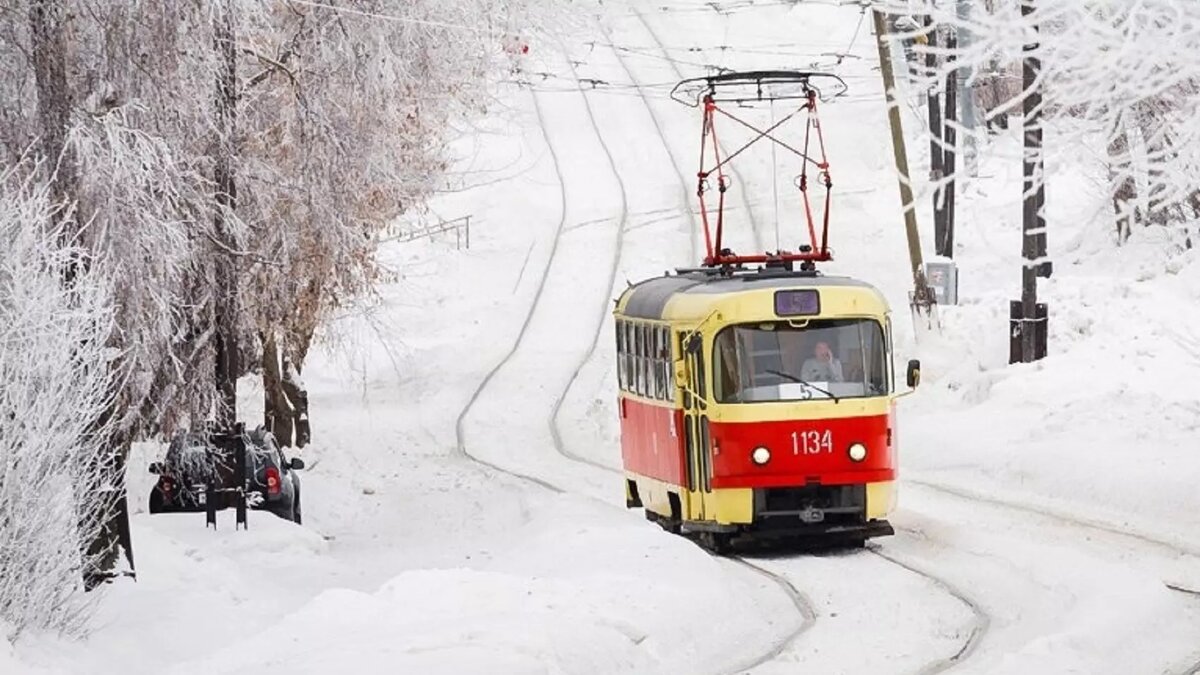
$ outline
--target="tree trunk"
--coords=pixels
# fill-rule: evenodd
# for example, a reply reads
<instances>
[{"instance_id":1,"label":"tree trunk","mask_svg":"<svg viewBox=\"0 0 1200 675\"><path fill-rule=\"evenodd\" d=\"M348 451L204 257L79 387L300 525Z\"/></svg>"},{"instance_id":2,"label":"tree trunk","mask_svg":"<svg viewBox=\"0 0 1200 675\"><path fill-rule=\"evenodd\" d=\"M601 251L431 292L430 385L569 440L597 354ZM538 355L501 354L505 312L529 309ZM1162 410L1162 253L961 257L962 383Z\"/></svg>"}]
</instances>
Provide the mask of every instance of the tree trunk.
<instances>
[{"instance_id":1,"label":"tree trunk","mask_svg":"<svg viewBox=\"0 0 1200 675\"><path fill-rule=\"evenodd\" d=\"M68 140L73 101L66 73L66 24L68 16L63 0L31 0L28 13L32 57L37 95L37 113L40 151L49 173L51 196L59 211L62 245L80 247L78 223L84 220L78 213L79 185L76 158ZM129 539L128 514L124 508L124 464L128 446L114 437L103 456L88 458L100 469L90 473L95 479L74 487L80 499L78 514L81 536L82 571L85 590L91 590L108 578L119 557L119 548L124 547L132 571L132 551ZM68 288L75 283L80 264L74 255L62 271L62 283ZM117 414L115 401L96 423L96 428L102 428Z\"/></svg>"},{"instance_id":2,"label":"tree trunk","mask_svg":"<svg viewBox=\"0 0 1200 675\"><path fill-rule=\"evenodd\" d=\"M309 417L307 391L290 357L284 356L282 364L282 388L288 399L295 432L295 446L302 448L311 441L311 430L309 422Z\"/></svg>"},{"instance_id":3,"label":"tree trunk","mask_svg":"<svg viewBox=\"0 0 1200 675\"><path fill-rule=\"evenodd\" d=\"M281 446L290 447L293 443L293 409L283 388L283 379L277 342L273 330L263 335L262 371L264 394L264 426L271 431Z\"/></svg>"},{"instance_id":4,"label":"tree trunk","mask_svg":"<svg viewBox=\"0 0 1200 675\"><path fill-rule=\"evenodd\" d=\"M1131 148L1128 141L1129 135L1122 118L1108 142L1108 153L1111 161L1131 167L1129 171L1115 171L1110 169L1110 181L1112 185L1112 196L1118 245L1125 243L1130 235L1132 223L1136 220L1137 189L1132 173L1133 164L1129 159Z\"/></svg>"},{"instance_id":5,"label":"tree trunk","mask_svg":"<svg viewBox=\"0 0 1200 675\"><path fill-rule=\"evenodd\" d=\"M228 223L236 209L236 189L234 169L237 83L234 0L222 0L214 16L214 47L220 62L216 78L215 105L214 181L216 188L217 209L214 218L214 234L228 249L217 253L215 269L216 380L219 396L216 422L221 430L231 430L237 419L237 380L239 372L238 333L238 279L236 261L231 252L237 248Z\"/></svg>"},{"instance_id":6,"label":"tree trunk","mask_svg":"<svg viewBox=\"0 0 1200 675\"><path fill-rule=\"evenodd\" d=\"M63 0L32 0L29 9L32 54L36 83L40 146L43 158L52 174L51 191L53 201L68 214L72 212L67 208L77 202L79 192L76 162L73 151L68 147L67 140L72 103L71 91L66 78L65 23L67 19ZM72 222L63 228L64 243L75 246L78 229ZM74 280L76 269L72 262L64 272L65 281L69 284Z\"/></svg>"}]
</instances>

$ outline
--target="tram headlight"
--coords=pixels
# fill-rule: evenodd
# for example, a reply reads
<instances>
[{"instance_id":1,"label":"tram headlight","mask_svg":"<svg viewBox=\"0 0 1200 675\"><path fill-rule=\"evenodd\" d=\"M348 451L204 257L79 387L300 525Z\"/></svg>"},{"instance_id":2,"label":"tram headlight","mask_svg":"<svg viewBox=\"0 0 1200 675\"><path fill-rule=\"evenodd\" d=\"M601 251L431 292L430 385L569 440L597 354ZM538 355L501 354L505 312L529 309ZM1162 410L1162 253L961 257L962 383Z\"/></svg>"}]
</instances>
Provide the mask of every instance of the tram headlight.
<instances>
[{"instance_id":1,"label":"tram headlight","mask_svg":"<svg viewBox=\"0 0 1200 675\"><path fill-rule=\"evenodd\" d=\"M770 461L771 454L768 448L764 446L759 446L752 451L751 458L754 463L761 466L766 464Z\"/></svg>"},{"instance_id":2,"label":"tram headlight","mask_svg":"<svg viewBox=\"0 0 1200 675\"><path fill-rule=\"evenodd\" d=\"M862 462L867 456L867 447L861 443L854 443L849 446L848 453L851 460L855 462Z\"/></svg>"}]
</instances>

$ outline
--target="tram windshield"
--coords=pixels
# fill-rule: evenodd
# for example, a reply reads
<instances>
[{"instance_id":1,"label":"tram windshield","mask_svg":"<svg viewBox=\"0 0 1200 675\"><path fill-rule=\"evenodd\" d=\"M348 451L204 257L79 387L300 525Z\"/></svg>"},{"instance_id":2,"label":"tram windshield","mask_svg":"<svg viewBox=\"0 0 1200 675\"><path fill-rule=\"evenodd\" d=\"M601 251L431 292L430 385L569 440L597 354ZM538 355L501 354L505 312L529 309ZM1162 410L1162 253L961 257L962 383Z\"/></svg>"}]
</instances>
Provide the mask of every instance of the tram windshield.
<instances>
[{"instance_id":1,"label":"tram windshield","mask_svg":"<svg viewBox=\"0 0 1200 675\"><path fill-rule=\"evenodd\" d=\"M877 321L866 319L814 320L797 327L786 321L734 325L721 330L716 337L714 353L714 393L718 402L726 403L857 398L885 395L888 391L887 362L883 330Z\"/></svg>"}]
</instances>

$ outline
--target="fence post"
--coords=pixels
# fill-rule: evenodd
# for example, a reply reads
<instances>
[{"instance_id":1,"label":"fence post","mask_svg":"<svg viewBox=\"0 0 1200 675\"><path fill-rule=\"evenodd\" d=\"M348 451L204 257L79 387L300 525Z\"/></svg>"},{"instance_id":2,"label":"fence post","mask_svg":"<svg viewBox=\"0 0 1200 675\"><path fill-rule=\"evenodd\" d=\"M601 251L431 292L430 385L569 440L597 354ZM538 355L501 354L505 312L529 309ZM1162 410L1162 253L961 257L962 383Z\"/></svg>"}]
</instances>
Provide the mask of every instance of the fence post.
<instances>
[{"instance_id":1,"label":"fence post","mask_svg":"<svg viewBox=\"0 0 1200 675\"><path fill-rule=\"evenodd\" d=\"M466 219L465 231L466 239L466 244L465 248L469 250L470 246L470 224L471 216L467 214Z\"/></svg>"},{"instance_id":2,"label":"fence post","mask_svg":"<svg viewBox=\"0 0 1200 675\"><path fill-rule=\"evenodd\" d=\"M236 518L235 531L240 525L240 529L248 529L247 518L246 498L249 479L248 475L247 448L245 440L245 428L244 423L236 423L234 429L235 439L234 439L236 471L239 480L235 493L235 510Z\"/></svg>"}]
</instances>

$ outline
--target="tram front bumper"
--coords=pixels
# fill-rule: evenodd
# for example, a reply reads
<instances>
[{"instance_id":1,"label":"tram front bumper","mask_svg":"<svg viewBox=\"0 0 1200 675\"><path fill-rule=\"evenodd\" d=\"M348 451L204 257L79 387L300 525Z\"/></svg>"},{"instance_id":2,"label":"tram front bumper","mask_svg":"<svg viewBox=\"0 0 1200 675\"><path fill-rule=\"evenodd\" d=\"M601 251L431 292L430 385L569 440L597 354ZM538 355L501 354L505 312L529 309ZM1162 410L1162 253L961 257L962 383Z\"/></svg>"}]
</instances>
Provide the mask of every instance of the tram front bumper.
<instances>
[{"instance_id":1,"label":"tram front bumper","mask_svg":"<svg viewBox=\"0 0 1200 675\"><path fill-rule=\"evenodd\" d=\"M893 535L895 530L886 519L889 509L878 504L881 494L874 487L879 484L834 485L815 485L781 488L760 488L754 490L753 521L744 531L757 537L845 536L866 538ZM886 499L891 497L890 484L886 483L887 491Z\"/></svg>"},{"instance_id":2,"label":"tram front bumper","mask_svg":"<svg viewBox=\"0 0 1200 675\"><path fill-rule=\"evenodd\" d=\"M822 524L809 524L796 520L786 520L780 517L759 520L753 525L744 529L741 534L755 540L811 538L818 539L860 538L864 539L895 535L894 527L886 520L876 520L854 523Z\"/></svg>"}]
</instances>

